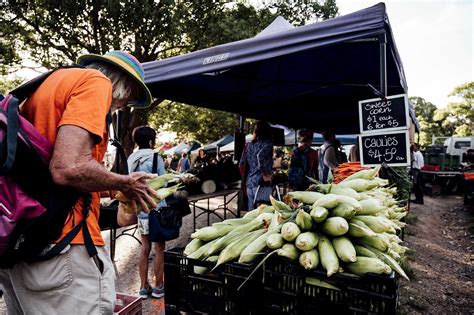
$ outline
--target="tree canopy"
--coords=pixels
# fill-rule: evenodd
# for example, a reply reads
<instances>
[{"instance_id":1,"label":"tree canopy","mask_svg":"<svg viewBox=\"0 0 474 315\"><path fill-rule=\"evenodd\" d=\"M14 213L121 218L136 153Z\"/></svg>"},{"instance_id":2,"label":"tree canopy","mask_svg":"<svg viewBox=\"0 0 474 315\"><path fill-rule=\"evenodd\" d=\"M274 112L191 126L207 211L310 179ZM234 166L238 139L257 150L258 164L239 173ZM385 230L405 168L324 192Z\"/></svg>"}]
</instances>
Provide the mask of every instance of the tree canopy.
<instances>
[{"instance_id":1,"label":"tree canopy","mask_svg":"<svg viewBox=\"0 0 474 315\"><path fill-rule=\"evenodd\" d=\"M230 2L209 0L189 1L112 0L102 1L43 0L39 1L7 1L0 4L3 13L0 17L0 61L2 73L12 73L25 66L24 59L28 58L36 64L49 69L61 64L74 62L79 55L86 53L102 54L112 49L128 50L142 62L156 60L254 36L268 25L279 14L295 25L302 25L310 20L315 21L334 17L339 13L335 0L303 1L276 1L261 9L239 2ZM151 109L150 121L157 128L177 131L180 138L187 139L193 138L205 143L216 139L234 130L238 121L237 115L170 102L165 102ZM142 125L144 119L134 119ZM146 119L142 112L140 117Z\"/></svg>"},{"instance_id":2,"label":"tree canopy","mask_svg":"<svg viewBox=\"0 0 474 315\"><path fill-rule=\"evenodd\" d=\"M448 104L446 108L438 108L433 104L420 97L410 97L410 101L413 103L416 114L421 126L420 137L419 141L422 146L430 145L432 141L432 136L468 136L473 135L474 127L474 82L469 82L456 87L448 96L455 97L457 100Z\"/></svg>"}]
</instances>

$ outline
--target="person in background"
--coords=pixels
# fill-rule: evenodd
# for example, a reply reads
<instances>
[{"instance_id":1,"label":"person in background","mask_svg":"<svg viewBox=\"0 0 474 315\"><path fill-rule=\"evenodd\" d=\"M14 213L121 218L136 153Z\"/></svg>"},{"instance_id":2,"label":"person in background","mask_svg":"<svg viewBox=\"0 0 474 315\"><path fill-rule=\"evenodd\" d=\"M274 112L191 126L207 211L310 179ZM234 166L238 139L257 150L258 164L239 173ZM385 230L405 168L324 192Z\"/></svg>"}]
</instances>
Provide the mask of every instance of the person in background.
<instances>
[{"instance_id":1,"label":"person in background","mask_svg":"<svg viewBox=\"0 0 474 315\"><path fill-rule=\"evenodd\" d=\"M350 149L348 158L349 162L356 162L360 161L360 157L359 142L359 137L357 137L356 142Z\"/></svg>"},{"instance_id":2,"label":"person in background","mask_svg":"<svg viewBox=\"0 0 474 315\"><path fill-rule=\"evenodd\" d=\"M255 126L252 141L246 145L240 161L240 168L242 177L243 185L246 185L246 191L248 199L248 210L254 209L257 203L264 203L269 202L272 189L271 185L273 160L273 147L271 126L266 122L258 121Z\"/></svg>"},{"instance_id":3,"label":"person in background","mask_svg":"<svg viewBox=\"0 0 474 315\"><path fill-rule=\"evenodd\" d=\"M187 157L187 153L183 151L182 156L178 163L177 167L177 171L181 173L183 173L190 169L190 162L188 158Z\"/></svg>"},{"instance_id":4,"label":"person in background","mask_svg":"<svg viewBox=\"0 0 474 315\"><path fill-rule=\"evenodd\" d=\"M276 149L274 154L273 163L273 169L277 170L282 168L282 164L284 153L282 149Z\"/></svg>"},{"instance_id":5,"label":"person in background","mask_svg":"<svg viewBox=\"0 0 474 315\"><path fill-rule=\"evenodd\" d=\"M108 139L108 128L106 118L108 111L123 110L128 105L138 109L149 107L152 95L144 83L144 73L141 65L135 57L123 51L112 51L104 55L89 54L81 56L77 63L87 68L68 68L60 69L52 73L27 100L20 108L22 115L34 125L36 129L54 145L53 155L49 165L52 178L57 185L72 187L80 191L91 193L92 198L86 223L98 254L92 258L87 253L82 230L60 254L48 260L31 263L18 263L12 269L0 270L0 285L3 291L8 314L66 314L70 313L93 314L113 314L116 296L114 268L100 231L98 222L100 207L99 191L121 191L128 199L133 210L137 209L137 203L148 211L150 206L157 207L152 197L158 197L157 193L147 185L146 180L155 177L144 172L137 172L126 176L110 172L101 163L107 147ZM75 205L64 226L61 238L73 228L73 224L82 221L83 202L82 197Z\"/></svg>"},{"instance_id":6,"label":"person in background","mask_svg":"<svg viewBox=\"0 0 474 315\"><path fill-rule=\"evenodd\" d=\"M324 142L320 149L319 158L319 178L322 183L327 183L329 176L329 172L333 172L338 165L336 153L337 148L335 142L335 137L333 133L329 131L325 131L322 133Z\"/></svg>"},{"instance_id":7,"label":"person in background","mask_svg":"<svg viewBox=\"0 0 474 315\"><path fill-rule=\"evenodd\" d=\"M288 173L288 178L292 190L299 191L304 191L309 187L310 183L307 177L310 177L318 180L319 176L318 171L318 152L311 148L314 133L312 130L304 129L300 129L298 132L298 147L293 149L291 153L290 167Z\"/></svg>"},{"instance_id":8,"label":"person in background","mask_svg":"<svg viewBox=\"0 0 474 315\"><path fill-rule=\"evenodd\" d=\"M415 143L411 145L411 151L412 159L411 168L413 179L413 191L415 195L415 199L410 201L417 204L424 204L422 180L422 176L421 171L424 165L424 159L422 154L419 150L419 143Z\"/></svg>"},{"instance_id":9,"label":"person in background","mask_svg":"<svg viewBox=\"0 0 474 315\"><path fill-rule=\"evenodd\" d=\"M208 157L204 149L199 149L198 154L194 163L193 169L194 168L199 168L205 166L208 162Z\"/></svg>"},{"instance_id":10,"label":"person in background","mask_svg":"<svg viewBox=\"0 0 474 315\"><path fill-rule=\"evenodd\" d=\"M141 249L139 259L139 268L140 284L139 297L145 299L150 295L156 298L160 298L164 296L163 276L164 266L164 257L163 253L165 249L165 241L153 242L155 251L155 255L153 259L153 269L155 277L154 282L154 287L150 286L148 279L148 260L151 249L151 242L149 236L149 220L148 213L141 210L137 217L138 229L141 236ZM153 169L153 161L155 154L154 150L155 145L156 133L152 128L145 126L141 126L134 129L132 134L133 140L138 145L138 150L132 153L127 160L128 168L130 173L140 171L148 173L152 173L155 171L157 175L162 175L166 173L164 166L164 162L160 155L156 153L156 170ZM165 206L167 202L163 201L159 203L158 207Z\"/></svg>"}]
</instances>

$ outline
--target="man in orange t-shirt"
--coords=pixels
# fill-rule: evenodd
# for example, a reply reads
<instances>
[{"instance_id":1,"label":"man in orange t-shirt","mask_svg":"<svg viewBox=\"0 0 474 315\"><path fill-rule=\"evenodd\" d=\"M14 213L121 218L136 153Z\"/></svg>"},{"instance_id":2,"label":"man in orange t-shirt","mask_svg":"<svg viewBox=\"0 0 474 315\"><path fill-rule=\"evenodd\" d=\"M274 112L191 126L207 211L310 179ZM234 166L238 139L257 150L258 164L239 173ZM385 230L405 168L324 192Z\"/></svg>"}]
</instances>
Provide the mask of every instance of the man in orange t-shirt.
<instances>
[{"instance_id":1,"label":"man in orange t-shirt","mask_svg":"<svg viewBox=\"0 0 474 315\"><path fill-rule=\"evenodd\" d=\"M132 208L136 209L137 203L144 209L148 210L148 205L156 208L156 202L151 198L157 194L146 184L146 180L155 176L144 172L138 172L127 175L121 175L110 172L101 163L104 156L108 140L106 118L107 112L123 109L133 101L136 108L146 108L151 102L151 95L143 80L144 76L141 64L130 54L120 51L113 51L103 55L83 55L77 62L87 68L76 68L60 69L51 74L21 107L21 113L55 146L49 169L55 184L72 187L80 191L90 192L92 197L87 225L98 254L91 258L85 248L82 230L61 254L45 261L33 263L18 263L12 269L0 271L0 285L4 288L5 299L9 313L14 314L28 313L55 314L70 312L81 314L112 314L115 301L115 277L113 265L105 247L98 223L100 204L99 191L120 190L131 202ZM66 222L61 238L82 220L83 203L81 198L76 204L71 216Z\"/></svg>"}]
</instances>

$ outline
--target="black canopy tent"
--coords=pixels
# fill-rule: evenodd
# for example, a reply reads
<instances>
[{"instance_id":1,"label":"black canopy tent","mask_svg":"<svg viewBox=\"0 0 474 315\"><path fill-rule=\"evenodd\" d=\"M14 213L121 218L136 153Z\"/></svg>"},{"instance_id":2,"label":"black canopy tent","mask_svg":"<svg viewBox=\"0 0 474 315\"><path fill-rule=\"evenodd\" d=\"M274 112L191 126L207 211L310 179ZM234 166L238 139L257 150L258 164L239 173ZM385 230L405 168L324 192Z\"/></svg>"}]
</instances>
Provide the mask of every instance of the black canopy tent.
<instances>
[{"instance_id":1,"label":"black canopy tent","mask_svg":"<svg viewBox=\"0 0 474 315\"><path fill-rule=\"evenodd\" d=\"M384 4L380 3L372 7L343 16L301 27L289 27L284 23L272 23L273 30L267 29L255 37L210 48L158 61L144 63L145 79L154 96L208 108L237 113L247 117L264 120L294 128L311 128L317 131L329 129L337 133L358 133L358 101L385 95L403 94L408 91L402 64L394 40ZM416 123L415 113L411 110L412 120Z\"/></svg>"}]
</instances>

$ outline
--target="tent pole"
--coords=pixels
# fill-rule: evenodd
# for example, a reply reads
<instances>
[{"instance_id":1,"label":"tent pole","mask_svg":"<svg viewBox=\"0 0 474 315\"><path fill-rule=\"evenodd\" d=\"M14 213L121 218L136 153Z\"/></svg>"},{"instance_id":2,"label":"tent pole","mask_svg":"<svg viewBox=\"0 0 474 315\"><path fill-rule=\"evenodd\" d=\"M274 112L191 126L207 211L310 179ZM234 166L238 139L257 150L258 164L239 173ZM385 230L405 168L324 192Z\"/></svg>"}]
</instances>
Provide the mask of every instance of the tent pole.
<instances>
[{"instance_id":1,"label":"tent pole","mask_svg":"<svg viewBox=\"0 0 474 315\"><path fill-rule=\"evenodd\" d=\"M386 50L386 45L387 41L386 37L386 33L384 33L379 35L379 42L380 48L379 46L380 62L380 92L385 96L387 96L387 77Z\"/></svg>"}]
</instances>

